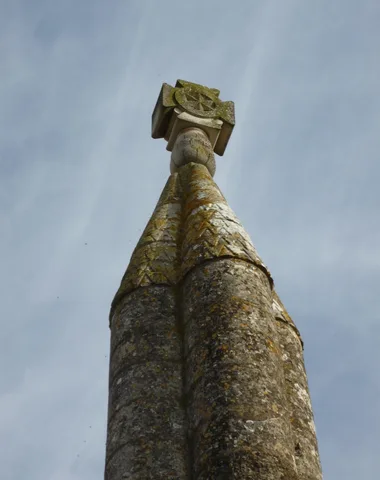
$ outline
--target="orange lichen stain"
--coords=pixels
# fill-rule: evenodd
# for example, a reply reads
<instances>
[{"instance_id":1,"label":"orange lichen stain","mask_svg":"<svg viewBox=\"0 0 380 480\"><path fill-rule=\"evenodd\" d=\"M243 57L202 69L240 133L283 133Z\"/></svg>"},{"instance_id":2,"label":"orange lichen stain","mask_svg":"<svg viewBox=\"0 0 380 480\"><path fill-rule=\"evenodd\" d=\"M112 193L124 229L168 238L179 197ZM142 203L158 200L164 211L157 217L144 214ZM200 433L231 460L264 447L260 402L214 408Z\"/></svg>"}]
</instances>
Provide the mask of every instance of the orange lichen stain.
<instances>
[{"instance_id":1,"label":"orange lichen stain","mask_svg":"<svg viewBox=\"0 0 380 480\"><path fill-rule=\"evenodd\" d=\"M247 311L251 311L252 308L251 305L247 304L243 304L241 307L242 310Z\"/></svg>"},{"instance_id":2,"label":"orange lichen stain","mask_svg":"<svg viewBox=\"0 0 380 480\"><path fill-rule=\"evenodd\" d=\"M175 333L176 332L176 328L174 326L171 330L170 328L170 332L169 330L167 337L168 335L168 338L172 338L172 337Z\"/></svg>"},{"instance_id":3,"label":"orange lichen stain","mask_svg":"<svg viewBox=\"0 0 380 480\"><path fill-rule=\"evenodd\" d=\"M267 347L273 352L278 355L280 354L280 352L278 348L276 346L271 339L268 339L266 343L267 343Z\"/></svg>"},{"instance_id":4,"label":"orange lichen stain","mask_svg":"<svg viewBox=\"0 0 380 480\"><path fill-rule=\"evenodd\" d=\"M191 212L195 210L197 208L203 205L206 205L212 203L213 199L211 198L205 198L203 199L194 199L188 202L187 203L185 208L184 209L184 214L186 217L191 214Z\"/></svg>"}]
</instances>

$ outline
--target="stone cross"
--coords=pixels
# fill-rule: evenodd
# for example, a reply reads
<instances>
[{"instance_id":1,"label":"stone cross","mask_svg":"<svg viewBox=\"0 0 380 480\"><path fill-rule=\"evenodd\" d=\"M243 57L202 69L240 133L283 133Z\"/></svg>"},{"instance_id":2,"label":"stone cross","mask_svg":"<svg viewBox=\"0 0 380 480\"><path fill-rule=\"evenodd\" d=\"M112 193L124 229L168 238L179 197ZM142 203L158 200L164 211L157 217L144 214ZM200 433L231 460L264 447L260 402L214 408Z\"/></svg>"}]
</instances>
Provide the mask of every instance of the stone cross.
<instances>
[{"instance_id":1,"label":"stone cross","mask_svg":"<svg viewBox=\"0 0 380 480\"><path fill-rule=\"evenodd\" d=\"M164 138L168 141L167 150L172 151L171 164L171 173L175 172L181 166L192 161L196 158L198 163L206 165L212 176L215 172L214 150L218 155L223 155L235 124L234 103L230 101L222 102L219 98L219 90L205 87L194 83L178 80L175 89L164 82L152 116L152 138Z\"/></svg>"}]
</instances>

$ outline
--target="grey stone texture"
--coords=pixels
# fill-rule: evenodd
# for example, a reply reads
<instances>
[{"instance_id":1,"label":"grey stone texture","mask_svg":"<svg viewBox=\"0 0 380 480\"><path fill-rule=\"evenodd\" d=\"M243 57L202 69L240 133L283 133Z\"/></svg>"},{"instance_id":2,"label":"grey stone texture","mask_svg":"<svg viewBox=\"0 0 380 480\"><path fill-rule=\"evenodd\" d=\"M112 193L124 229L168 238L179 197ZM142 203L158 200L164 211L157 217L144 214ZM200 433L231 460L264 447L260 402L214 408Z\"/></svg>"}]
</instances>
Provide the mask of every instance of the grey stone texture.
<instances>
[{"instance_id":1,"label":"grey stone texture","mask_svg":"<svg viewBox=\"0 0 380 480\"><path fill-rule=\"evenodd\" d=\"M110 316L111 338L108 421L105 480L150 479L203 480L246 479L265 480L321 480L322 476L312 410L303 358L303 344L300 334L274 289L271 274L258 255L248 235L217 186L202 153L177 164L135 249L111 308ZM192 129L195 140L182 142L182 146L197 145L199 133Z\"/></svg>"},{"instance_id":2,"label":"grey stone texture","mask_svg":"<svg viewBox=\"0 0 380 480\"><path fill-rule=\"evenodd\" d=\"M275 291L273 292L273 300L275 304L274 311L282 355L283 366L285 378L286 395L290 410L290 422L294 439L294 444L295 456L299 480L322 480L322 475L312 408L303 356L303 347L299 333L282 304Z\"/></svg>"},{"instance_id":3,"label":"grey stone texture","mask_svg":"<svg viewBox=\"0 0 380 480\"><path fill-rule=\"evenodd\" d=\"M188 459L185 424L185 410L183 400L183 379L182 344L176 312L176 301L173 287L153 285L137 289L124 296L114 312L111 325L111 351L109 381L109 406L105 476L105 480L146 479L188 479L187 466Z\"/></svg>"},{"instance_id":4,"label":"grey stone texture","mask_svg":"<svg viewBox=\"0 0 380 480\"><path fill-rule=\"evenodd\" d=\"M184 281L184 293L183 304L185 331L186 379L186 393L188 400L188 428L191 435L193 478L230 478L266 480L270 478L277 479L297 479L293 441L289 419L289 410L285 394L285 382L278 336L273 313L270 283L264 273L254 265L237 259L219 259L214 262L209 262L191 271Z\"/></svg>"}]
</instances>

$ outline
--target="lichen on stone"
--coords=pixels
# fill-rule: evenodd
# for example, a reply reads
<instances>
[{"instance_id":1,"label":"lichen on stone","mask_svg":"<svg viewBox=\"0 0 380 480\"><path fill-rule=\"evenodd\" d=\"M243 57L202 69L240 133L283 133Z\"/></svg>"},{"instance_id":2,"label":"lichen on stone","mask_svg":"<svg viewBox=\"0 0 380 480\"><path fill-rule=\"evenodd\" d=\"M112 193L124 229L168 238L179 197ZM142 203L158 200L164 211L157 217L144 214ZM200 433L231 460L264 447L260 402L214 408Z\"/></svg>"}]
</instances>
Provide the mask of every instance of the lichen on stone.
<instances>
[{"instance_id":1,"label":"lichen on stone","mask_svg":"<svg viewBox=\"0 0 380 480\"><path fill-rule=\"evenodd\" d=\"M242 480L318 480L322 478L312 410L303 360L301 336L274 289L270 272L258 255L248 235L204 165L191 162L178 168L178 172L170 176L153 213L135 249L112 304L110 316L111 336L110 383L106 474L105 480L160 478L177 480L231 478Z\"/></svg>"}]
</instances>

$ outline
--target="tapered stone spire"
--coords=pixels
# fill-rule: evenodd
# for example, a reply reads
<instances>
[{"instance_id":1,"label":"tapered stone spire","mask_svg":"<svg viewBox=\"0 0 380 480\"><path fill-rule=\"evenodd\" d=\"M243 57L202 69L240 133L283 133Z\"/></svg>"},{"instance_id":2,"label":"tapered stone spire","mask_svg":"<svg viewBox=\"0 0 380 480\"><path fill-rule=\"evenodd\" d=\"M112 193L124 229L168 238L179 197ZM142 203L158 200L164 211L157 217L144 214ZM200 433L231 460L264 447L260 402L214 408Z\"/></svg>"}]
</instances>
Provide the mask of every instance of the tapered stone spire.
<instances>
[{"instance_id":1,"label":"tapered stone spire","mask_svg":"<svg viewBox=\"0 0 380 480\"><path fill-rule=\"evenodd\" d=\"M221 479L290 480L321 480L322 476L312 411L303 359L303 345L299 332L274 290L272 277L257 253L248 235L214 181L215 165L214 152L222 156L234 126L234 107L232 102L221 102L218 90L179 80L174 88L164 83L152 117L152 137L167 139L167 148L171 153L170 176L153 213L136 247L112 304L110 316L111 340L108 423L105 480L148 479L201 480Z\"/></svg>"}]
</instances>

